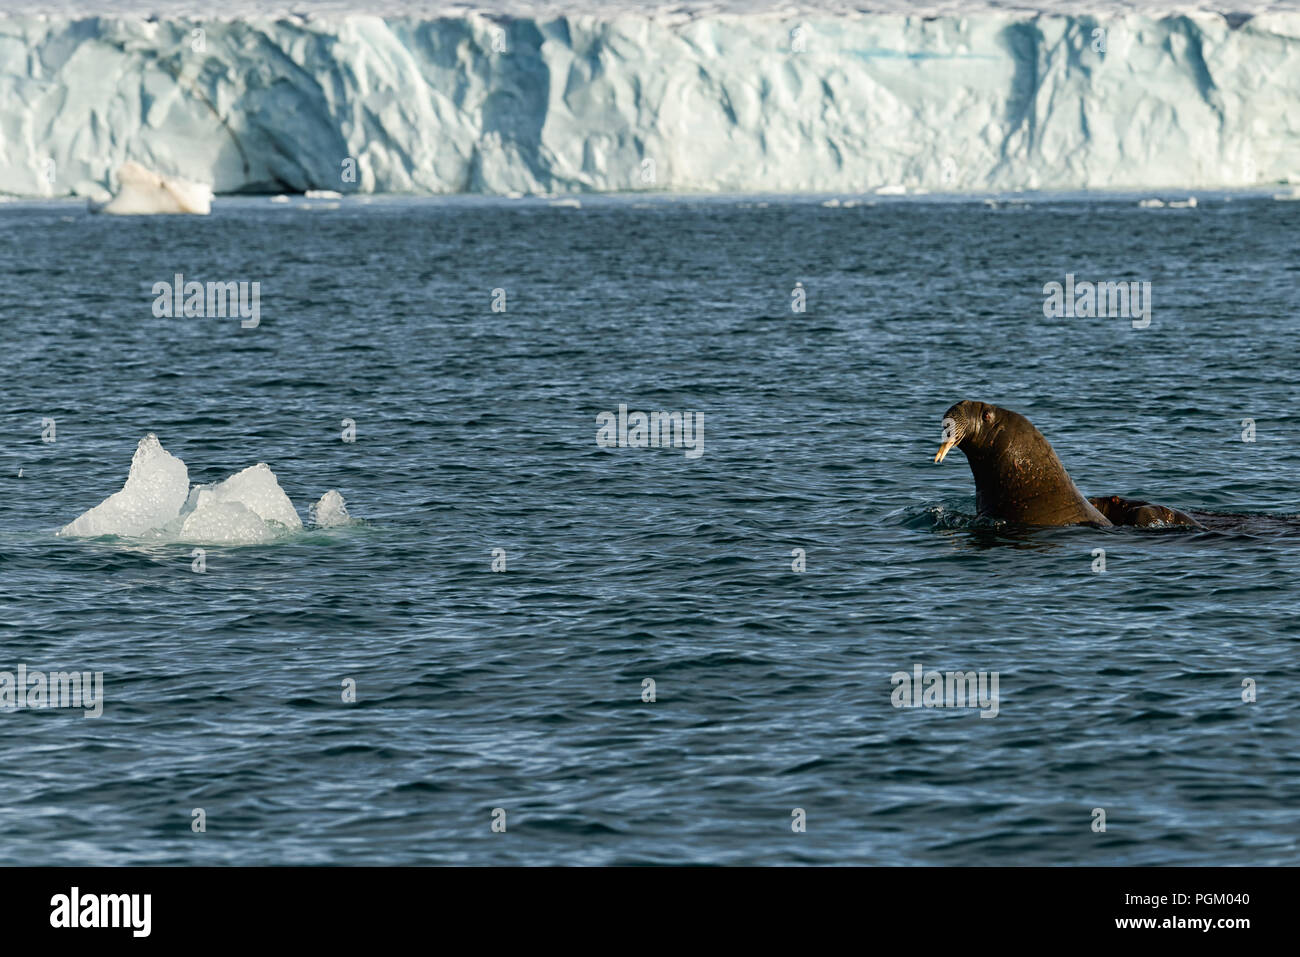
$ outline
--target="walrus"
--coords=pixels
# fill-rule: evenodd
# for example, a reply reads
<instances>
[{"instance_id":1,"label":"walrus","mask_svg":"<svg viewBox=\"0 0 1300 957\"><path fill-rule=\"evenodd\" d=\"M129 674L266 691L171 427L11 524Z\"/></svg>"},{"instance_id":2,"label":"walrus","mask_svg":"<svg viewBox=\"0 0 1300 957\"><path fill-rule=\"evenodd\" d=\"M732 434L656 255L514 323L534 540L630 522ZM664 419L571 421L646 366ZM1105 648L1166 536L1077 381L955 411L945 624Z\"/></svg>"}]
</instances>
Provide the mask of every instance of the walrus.
<instances>
[{"instance_id":1,"label":"walrus","mask_svg":"<svg viewBox=\"0 0 1300 957\"><path fill-rule=\"evenodd\" d=\"M1116 525L1185 525L1204 528L1196 519L1176 509L1114 495L1090 499L1084 496L1072 480L1048 441L1022 414L981 402L961 401L944 413L942 443L933 461L940 464L951 449L957 447L965 453L976 484L976 507L979 515L1018 524L1050 526L1085 524L1101 527Z\"/></svg>"},{"instance_id":2,"label":"walrus","mask_svg":"<svg viewBox=\"0 0 1300 957\"><path fill-rule=\"evenodd\" d=\"M1188 525L1200 528L1206 528L1203 524L1185 512L1169 507L1136 500L1125 499L1119 496L1090 498L1090 503L1095 507L1114 525L1146 526L1151 525Z\"/></svg>"}]
</instances>

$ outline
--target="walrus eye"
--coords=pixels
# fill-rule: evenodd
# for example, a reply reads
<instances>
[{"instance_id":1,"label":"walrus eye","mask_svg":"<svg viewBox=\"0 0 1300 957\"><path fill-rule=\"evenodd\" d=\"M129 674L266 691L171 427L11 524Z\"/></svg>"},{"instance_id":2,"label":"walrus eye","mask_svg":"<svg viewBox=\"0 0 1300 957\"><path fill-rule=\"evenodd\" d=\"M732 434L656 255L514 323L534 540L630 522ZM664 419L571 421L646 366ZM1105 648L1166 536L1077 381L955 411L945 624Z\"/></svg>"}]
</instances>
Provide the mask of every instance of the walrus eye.
<instances>
[{"instance_id":1,"label":"walrus eye","mask_svg":"<svg viewBox=\"0 0 1300 957\"><path fill-rule=\"evenodd\" d=\"M985 410L982 417L984 422L987 424L991 424L994 420L994 413L989 410Z\"/></svg>"}]
</instances>

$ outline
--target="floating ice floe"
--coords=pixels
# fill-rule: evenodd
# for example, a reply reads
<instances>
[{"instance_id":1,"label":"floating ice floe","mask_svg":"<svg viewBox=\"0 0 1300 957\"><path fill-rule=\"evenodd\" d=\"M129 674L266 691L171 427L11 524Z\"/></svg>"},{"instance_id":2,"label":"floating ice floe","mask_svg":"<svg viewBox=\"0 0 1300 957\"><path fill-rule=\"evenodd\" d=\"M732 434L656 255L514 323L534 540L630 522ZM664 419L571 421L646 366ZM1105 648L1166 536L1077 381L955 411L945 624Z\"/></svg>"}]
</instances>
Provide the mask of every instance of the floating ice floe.
<instances>
[{"instance_id":1,"label":"floating ice floe","mask_svg":"<svg viewBox=\"0 0 1300 957\"><path fill-rule=\"evenodd\" d=\"M213 195L211 187L178 178L162 176L133 161L127 161L118 170L119 192L105 203L91 201L88 206L91 212L122 215L168 214L191 214L206 215L210 213Z\"/></svg>"},{"instance_id":2,"label":"floating ice floe","mask_svg":"<svg viewBox=\"0 0 1300 957\"><path fill-rule=\"evenodd\" d=\"M300 516L265 462L245 469L220 482L190 487L185 462L167 452L152 432L139 442L124 488L61 529L58 535L70 537L110 536L205 544L251 544L269 541L304 528ZM342 496L332 489L309 509L318 528L351 523Z\"/></svg>"},{"instance_id":3,"label":"floating ice floe","mask_svg":"<svg viewBox=\"0 0 1300 957\"><path fill-rule=\"evenodd\" d=\"M342 194L338 191L323 189L308 189L303 194L306 199L342 199Z\"/></svg>"}]
</instances>

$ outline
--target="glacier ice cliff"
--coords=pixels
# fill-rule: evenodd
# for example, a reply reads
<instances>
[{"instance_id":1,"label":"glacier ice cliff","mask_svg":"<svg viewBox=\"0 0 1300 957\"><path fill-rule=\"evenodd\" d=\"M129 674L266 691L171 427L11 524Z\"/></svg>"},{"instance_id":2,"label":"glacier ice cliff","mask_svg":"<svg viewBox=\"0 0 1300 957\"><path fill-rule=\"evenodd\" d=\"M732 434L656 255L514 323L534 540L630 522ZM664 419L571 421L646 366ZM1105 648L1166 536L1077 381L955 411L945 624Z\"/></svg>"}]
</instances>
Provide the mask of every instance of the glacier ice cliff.
<instances>
[{"instance_id":1,"label":"glacier ice cliff","mask_svg":"<svg viewBox=\"0 0 1300 957\"><path fill-rule=\"evenodd\" d=\"M953 9L927 16L898 12L736 12L727 4L672 17L621 3L604 12L565 14L549 6L503 12L283 14L219 20L194 12L37 15L21 12L0 17L0 193L28 197L100 194L125 160L229 192L303 191L538 194L598 191L844 192L1237 187L1300 182L1300 12L1264 5L1255 15L1147 11L1110 3L1094 14L985 8L970 16Z\"/></svg>"}]
</instances>

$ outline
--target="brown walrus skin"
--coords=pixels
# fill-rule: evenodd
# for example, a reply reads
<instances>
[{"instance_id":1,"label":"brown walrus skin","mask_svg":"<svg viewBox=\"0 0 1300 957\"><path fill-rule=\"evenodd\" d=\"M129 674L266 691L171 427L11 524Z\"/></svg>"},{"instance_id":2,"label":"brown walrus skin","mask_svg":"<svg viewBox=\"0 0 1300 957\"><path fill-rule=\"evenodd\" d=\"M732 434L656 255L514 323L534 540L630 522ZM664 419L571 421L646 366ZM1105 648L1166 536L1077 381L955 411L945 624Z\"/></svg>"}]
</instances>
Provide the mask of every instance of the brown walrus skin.
<instances>
[{"instance_id":1,"label":"brown walrus skin","mask_svg":"<svg viewBox=\"0 0 1300 957\"><path fill-rule=\"evenodd\" d=\"M1102 513L1114 525L1146 526L1153 525L1189 525L1202 529L1206 526L1181 510L1137 500L1124 499L1120 495L1089 499L1090 503Z\"/></svg>"},{"instance_id":2,"label":"brown walrus skin","mask_svg":"<svg viewBox=\"0 0 1300 957\"><path fill-rule=\"evenodd\" d=\"M1116 496L1088 499L1078 490L1045 437L1023 416L1015 412L981 402L965 401L953 405L943 416L943 443L933 461L939 464L954 446L966 454L976 485L976 504L978 515L1020 524L1050 526L1089 524L1094 526L1176 524L1204 527L1185 513L1166 507Z\"/></svg>"}]
</instances>

